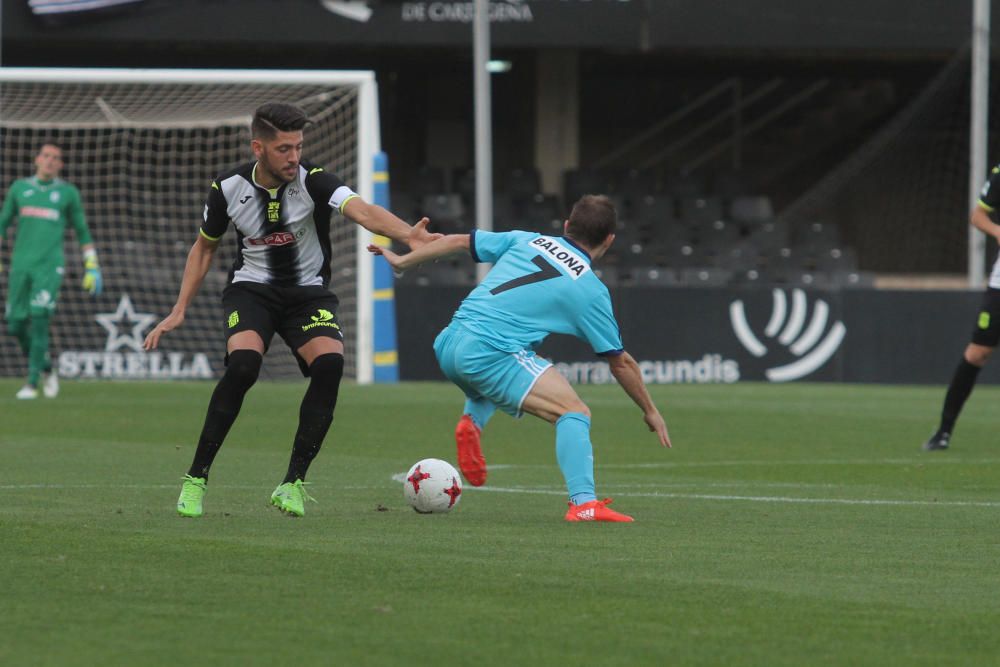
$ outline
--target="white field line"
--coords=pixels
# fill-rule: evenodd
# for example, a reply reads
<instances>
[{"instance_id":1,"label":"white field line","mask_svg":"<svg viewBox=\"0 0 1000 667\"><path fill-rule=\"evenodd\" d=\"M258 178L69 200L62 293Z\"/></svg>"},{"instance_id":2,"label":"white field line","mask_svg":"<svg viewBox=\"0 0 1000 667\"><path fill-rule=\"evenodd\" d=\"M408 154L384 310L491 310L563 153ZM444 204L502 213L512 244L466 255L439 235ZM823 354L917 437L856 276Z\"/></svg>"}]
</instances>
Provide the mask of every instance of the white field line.
<instances>
[{"instance_id":1,"label":"white field line","mask_svg":"<svg viewBox=\"0 0 1000 667\"><path fill-rule=\"evenodd\" d=\"M809 504L888 506L982 507L989 508L1000 508L1000 502L980 501L949 501L870 499L816 498L809 498L786 496L757 496L689 493L635 491L630 490L648 485L612 486L612 488L621 490L621 495L629 497L642 497L716 501ZM463 490L471 489L477 492L512 493L565 496L567 491L560 489L529 487L497 487L493 486L473 487L466 486ZM392 476L392 480L401 483L405 481L405 473L399 473ZM811 485L801 485L801 488L811 488ZM755 484L749 483L740 486L747 487ZM704 484L699 487L711 486L711 484ZM610 496L616 494L609 491ZM819 485L827 487L832 485Z\"/></svg>"}]
</instances>

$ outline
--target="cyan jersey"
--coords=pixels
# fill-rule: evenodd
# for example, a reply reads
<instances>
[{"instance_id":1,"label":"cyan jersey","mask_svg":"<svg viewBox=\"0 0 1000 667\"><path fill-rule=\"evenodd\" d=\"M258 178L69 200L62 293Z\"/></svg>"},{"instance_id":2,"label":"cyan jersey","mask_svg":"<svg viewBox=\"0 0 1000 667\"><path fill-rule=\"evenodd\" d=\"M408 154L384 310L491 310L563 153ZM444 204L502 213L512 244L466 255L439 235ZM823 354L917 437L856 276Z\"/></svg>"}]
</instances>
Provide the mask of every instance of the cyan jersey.
<instances>
[{"instance_id":1,"label":"cyan jersey","mask_svg":"<svg viewBox=\"0 0 1000 667\"><path fill-rule=\"evenodd\" d=\"M478 262L493 262L494 266L483 281L465 299L452 319L498 349L511 352L538 346L549 333L570 334L588 342L598 355L617 355L624 349L607 288L593 272L589 254L568 238L541 235L534 232L516 231L500 233L474 231L470 236L470 248L473 259Z\"/></svg>"}]
</instances>

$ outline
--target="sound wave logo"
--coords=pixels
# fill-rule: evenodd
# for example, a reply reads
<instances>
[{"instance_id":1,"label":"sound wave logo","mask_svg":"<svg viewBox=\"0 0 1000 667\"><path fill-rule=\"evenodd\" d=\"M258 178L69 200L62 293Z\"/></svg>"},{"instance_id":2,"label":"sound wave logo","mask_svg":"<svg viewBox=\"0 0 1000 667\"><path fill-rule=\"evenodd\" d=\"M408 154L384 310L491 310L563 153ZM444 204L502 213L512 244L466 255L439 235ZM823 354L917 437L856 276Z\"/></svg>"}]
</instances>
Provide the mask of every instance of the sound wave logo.
<instances>
[{"instance_id":1,"label":"sound wave logo","mask_svg":"<svg viewBox=\"0 0 1000 667\"><path fill-rule=\"evenodd\" d=\"M830 308L824 300L816 300L809 323L806 324L808 307L806 294L800 289L793 289L791 309L789 313L786 293L779 289L774 289L772 313L764 331L766 337L773 339L799 358L791 363L765 370L768 381L785 382L805 377L819 368L830 359L840 346L846 334L846 326L838 320L827 330ZM730 303L730 317L734 332L745 348L756 357L763 357L768 351L768 347L760 341L748 324L743 302L738 300Z\"/></svg>"}]
</instances>

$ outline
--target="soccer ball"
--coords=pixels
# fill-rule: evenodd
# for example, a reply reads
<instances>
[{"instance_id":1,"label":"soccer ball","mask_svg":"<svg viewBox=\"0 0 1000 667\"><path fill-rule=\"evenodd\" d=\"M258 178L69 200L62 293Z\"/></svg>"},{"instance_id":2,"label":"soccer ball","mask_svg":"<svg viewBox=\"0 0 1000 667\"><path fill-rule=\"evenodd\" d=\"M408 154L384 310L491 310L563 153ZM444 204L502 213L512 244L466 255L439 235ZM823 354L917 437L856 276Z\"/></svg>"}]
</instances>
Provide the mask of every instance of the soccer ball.
<instances>
[{"instance_id":1,"label":"soccer ball","mask_svg":"<svg viewBox=\"0 0 1000 667\"><path fill-rule=\"evenodd\" d=\"M462 491L461 478L455 468L447 462L439 459L429 458L415 463L407 472L404 484L404 495L408 503L417 513L442 513L451 511L459 502Z\"/></svg>"}]
</instances>

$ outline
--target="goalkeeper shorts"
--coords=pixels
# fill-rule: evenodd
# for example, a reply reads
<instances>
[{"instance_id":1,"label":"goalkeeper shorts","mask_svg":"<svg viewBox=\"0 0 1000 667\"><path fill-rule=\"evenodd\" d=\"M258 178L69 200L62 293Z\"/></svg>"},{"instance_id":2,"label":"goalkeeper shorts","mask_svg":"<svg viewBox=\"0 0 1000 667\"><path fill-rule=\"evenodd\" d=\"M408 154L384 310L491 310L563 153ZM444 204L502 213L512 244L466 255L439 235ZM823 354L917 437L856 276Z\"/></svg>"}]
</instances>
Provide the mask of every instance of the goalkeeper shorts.
<instances>
[{"instance_id":1,"label":"goalkeeper shorts","mask_svg":"<svg viewBox=\"0 0 1000 667\"><path fill-rule=\"evenodd\" d=\"M61 264L47 264L30 268L12 266L8 278L8 292L5 313L7 321L23 320L33 316L50 316L55 310L65 267Z\"/></svg>"}]
</instances>

